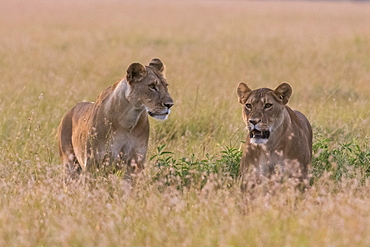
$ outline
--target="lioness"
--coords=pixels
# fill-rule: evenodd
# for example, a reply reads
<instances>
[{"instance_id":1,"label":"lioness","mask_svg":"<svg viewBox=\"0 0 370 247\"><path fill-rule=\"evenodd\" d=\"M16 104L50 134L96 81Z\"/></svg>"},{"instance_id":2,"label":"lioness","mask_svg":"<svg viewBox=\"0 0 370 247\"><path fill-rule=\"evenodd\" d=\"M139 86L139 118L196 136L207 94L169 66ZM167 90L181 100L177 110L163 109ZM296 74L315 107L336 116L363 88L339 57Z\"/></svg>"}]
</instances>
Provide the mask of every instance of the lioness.
<instances>
[{"instance_id":1,"label":"lioness","mask_svg":"<svg viewBox=\"0 0 370 247\"><path fill-rule=\"evenodd\" d=\"M266 88L251 90L245 83L241 82L237 88L237 93L239 101L243 108L242 115L249 132L247 136L244 150L241 162L241 173L242 177L250 172L254 172L257 177L263 176L268 177L277 173L285 177L296 177L302 180L307 178L308 174L308 167L311 161L312 155L312 131L310 123L302 113L293 110L286 105L292 93L292 89L290 85L286 83L282 83L274 90Z\"/></svg>"},{"instance_id":2,"label":"lioness","mask_svg":"<svg viewBox=\"0 0 370 247\"><path fill-rule=\"evenodd\" d=\"M128 67L126 77L109 87L97 96L96 102L83 102L78 104L65 114L60 124L58 133L59 149L65 171L66 178L76 178L80 171L105 165L117 167L127 166L126 178L130 178L132 174L140 172L143 168L148 145L149 131L148 115L154 118L162 120L167 119L170 109L174 104L167 88L168 85L164 76L164 64L158 59L152 59L148 67L134 62Z\"/></svg>"}]
</instances>

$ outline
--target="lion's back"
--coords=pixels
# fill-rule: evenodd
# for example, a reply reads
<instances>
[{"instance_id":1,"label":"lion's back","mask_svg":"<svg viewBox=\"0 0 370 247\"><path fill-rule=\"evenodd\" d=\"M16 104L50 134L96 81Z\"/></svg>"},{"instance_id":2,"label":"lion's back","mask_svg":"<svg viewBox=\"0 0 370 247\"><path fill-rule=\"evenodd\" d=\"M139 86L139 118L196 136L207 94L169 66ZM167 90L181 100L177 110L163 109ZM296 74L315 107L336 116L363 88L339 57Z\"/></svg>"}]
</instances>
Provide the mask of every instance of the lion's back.
<instances>
[{"instance_id":1,"label":"lion's back","mask_svg":"<svg viewBox=\"0 0 370 247\"><path fill-rule=\"evenodd\" d=\"M78 129L81 133L87 128L87 124L89 121L91 113L93 109L93 103L89 102L82 102L77 104L65 114L59 126L58 137L59 135L59 144L60 152L63 153L67 149L72 149L72 139L73 133Z\"/></svg>"},{"instance_id":2,"label":"lion's back","mask_svg":"<svg viewBox=\"0 0 370 247\"><path fill-rule=\"evenodd\" d=\"M296 110L294 110L294 112L296 115L301 126L303 132L307 137L309 142L309 146L312 147L312 136L313 136L312 132L312 128L310 123L306 116L302 113Z\"/></svg>"},{"instance_id":3,"label":"lion's back","mask_svg":"<svg viewBox=\"0 0 370 247\"><path fill-rule=\"evenodd\" d=\"M70 110L74 119L79 119L77 118L85 117L90 114L91 111L92 113L94 103L92 102L82 102L78 103Z\"/></svg>"}]
</instances>

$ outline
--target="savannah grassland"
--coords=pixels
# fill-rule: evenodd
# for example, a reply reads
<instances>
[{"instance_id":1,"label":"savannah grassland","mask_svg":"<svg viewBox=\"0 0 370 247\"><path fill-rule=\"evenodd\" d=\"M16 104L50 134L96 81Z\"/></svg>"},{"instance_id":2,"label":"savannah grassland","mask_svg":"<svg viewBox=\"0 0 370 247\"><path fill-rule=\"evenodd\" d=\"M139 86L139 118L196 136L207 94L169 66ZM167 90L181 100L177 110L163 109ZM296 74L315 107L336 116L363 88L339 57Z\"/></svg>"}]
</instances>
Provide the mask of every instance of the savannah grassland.
<instances>
[{"instance_id":1,"label":"savannah grassland","mask_svg":"<svg viewBox=\"0 0 370 247\"><path fill-rule=\"evenodd\" d=\"M370 155L368 142L370 135L370 5L350 2L269 2L223 1L192 2L186 1L144 1L140 2L102 1L0 1L0 246L370 246L370 240ZM134 189L129 191L120 174L90 174L83 184L63 186L62 169L57 150L56 131L62 115L78 101L94 101L98 93L125 75L126 68L133 62L148 63L152 57L158 57L166 64L169 89L175 103L168 122L151 121L151 133L147 167ZM226 167L226 171L235 171L240 154L238 150L245 136L244 125L234 89L241 80L252 88L265 87L275 88L280 82L287 81L292 85L294 93L288 105L305 113L314 128L313 186L305 193L296 192L287 182L241 194L236 177L216 170L215 165Z\"/></svg>"}]
</instances>

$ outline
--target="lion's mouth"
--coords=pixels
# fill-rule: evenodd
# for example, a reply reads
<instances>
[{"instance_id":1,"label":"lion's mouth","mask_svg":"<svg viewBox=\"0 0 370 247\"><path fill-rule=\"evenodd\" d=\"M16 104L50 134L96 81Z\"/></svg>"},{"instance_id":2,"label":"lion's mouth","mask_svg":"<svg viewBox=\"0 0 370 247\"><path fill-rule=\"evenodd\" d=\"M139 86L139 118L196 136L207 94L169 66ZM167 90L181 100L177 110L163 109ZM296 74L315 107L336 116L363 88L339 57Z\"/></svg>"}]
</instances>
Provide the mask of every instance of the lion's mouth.
<instances>
[{"instance_id":1,"label":"lion's mouth","mask_svg":"<svg viewBox=\"0 0 370 247\"><path fill-rule=\"evenodd\" d=\"M167 119L169 112L170 111L168 111L164 113L156 113L149 111L148 112L149 116L153 117L154 118L159 120L163 120Z\"/></svg>"},{"instance_id":2,"label":"lion's mouth","mask_svg":"<svg viewBox=\"0 0 370 247\"><path fill-rule=\"evenodd\" d=\"M254 129L250 131L250 138L257 139L268 139L270 134L270 131L268 130L264 131L260 131L256 129Z\"/></svg>"}]
</instances>

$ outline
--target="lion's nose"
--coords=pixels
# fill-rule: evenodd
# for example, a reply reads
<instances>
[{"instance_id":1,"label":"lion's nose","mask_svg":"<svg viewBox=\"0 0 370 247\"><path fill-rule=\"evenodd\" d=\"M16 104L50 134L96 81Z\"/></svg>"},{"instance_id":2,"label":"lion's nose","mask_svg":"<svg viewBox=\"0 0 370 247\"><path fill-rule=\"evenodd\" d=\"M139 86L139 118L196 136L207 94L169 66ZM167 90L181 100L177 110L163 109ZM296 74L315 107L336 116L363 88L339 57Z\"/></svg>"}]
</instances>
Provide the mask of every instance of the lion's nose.
<instances>
[{"instance_id":1,"label":"lion's nose","mask_svg":"<svg viewBox=\"0 0 370 247\"><path fill-rule=\"evenodd\" d=\"M260 122L261 122L261 119L249 119L249 122L253 125L255 126L256 125Z\"/></svg>"},{"instance_id":2,"label":"lion's nose","mask_svg":"<svg viewBox=\"0 0 370 247\"><path fill-rule=\"evenodd\" d=\"M162 104L168 108L168 109L172 107L174 104L175 103L164 103Z\"/></svg>"}]
</instances>

